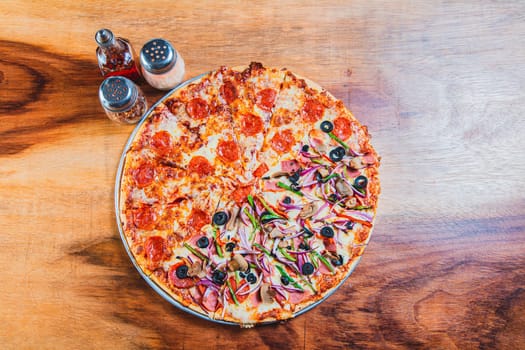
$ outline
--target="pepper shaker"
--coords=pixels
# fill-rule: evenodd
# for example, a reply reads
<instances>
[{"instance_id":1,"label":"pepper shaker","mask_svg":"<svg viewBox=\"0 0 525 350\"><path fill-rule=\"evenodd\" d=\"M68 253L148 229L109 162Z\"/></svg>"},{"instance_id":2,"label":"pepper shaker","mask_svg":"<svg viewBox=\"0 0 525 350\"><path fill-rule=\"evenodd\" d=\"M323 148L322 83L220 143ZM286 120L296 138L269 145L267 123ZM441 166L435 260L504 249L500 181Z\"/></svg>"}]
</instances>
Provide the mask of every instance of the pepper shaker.
<instances>
[{"instance_id":1,"label":"pepper shaker","mask_svg":"<svg viewBox=\"0 0 525 350\"><path fill-rule=\"evenodd\" d=\"M95 34L95 39L99 47L97 48L96 52L100 70L104 77L116 75L124 76L137 82L140 82L140 73L136 64L134 52L128 40L120 37L115 37L113 33L108 29L101 29Z\"/></svg>"},{"instance_id":2,"label":"pepper shaker","mask_svg":"<svg viewBox=\"0 0 525 350\"><path fill-rule=\"evenodd\" d=\"M105 79L99 87L99 97L101 104L110 120L123 124L133 124L140 120L147 109L147 101L140 88L134 84L131 80L121 76L112 76Z\"/></svg>"},{"instance_id":3,"label":"pepper shaker","mask_svg":"<svg viewBox=\"0 0 525 350\"><path fill-rule=\"evenodd\" d=\"M140 61L142 73L145 80L154 88L162 90L168 90L173 88L183 81L185 70L185 64L183 59L171 44L171 43L164 39L158 38L148 41L142 48L140 54Z\"/></svg>"}]
</instances>

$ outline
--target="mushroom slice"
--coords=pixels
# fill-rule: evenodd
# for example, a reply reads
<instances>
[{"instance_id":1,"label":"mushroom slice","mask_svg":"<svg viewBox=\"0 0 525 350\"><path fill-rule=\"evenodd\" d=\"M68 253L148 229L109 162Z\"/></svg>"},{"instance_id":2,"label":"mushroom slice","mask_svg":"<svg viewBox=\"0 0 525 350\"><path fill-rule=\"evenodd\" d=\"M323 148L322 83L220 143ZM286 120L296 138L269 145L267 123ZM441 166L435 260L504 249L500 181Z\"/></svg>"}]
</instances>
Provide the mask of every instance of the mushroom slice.
<instances>
[{"instance_id":1,"label":"mushroom slice","mask_svg":"<svg viewBox=\"0 0 525 350\"><path fill-rule=\"evenodd\" d=\"M324 178L330 175L330 171L326 168L325 167L321 167L317 169L317 172L322 176L320 177Z\"/></svg>"},{"instance_id":2,"label":"mushroom slice","mask_svg":"<svg viewBox=\"0 0 525 350\"><path fill-rule=\"evenodd\" d=\"M228 265L228 269L231 271L246 271L248 268L248 263L243 256L239 254L235 254L230 261Z\"/></svg>"},{"instance_id":3,"label":"mushroom slice","mask_svg":"<svg viewBox=\"0 0 525 350\"><path fill-rule=\"evenodd\" d=\"M199 276L203 271L202 265L200 262L196 261L192 263L188 270L187 275L191 277Z\"/></svg>"},{"instance_id":4,"label":"mushroom slice","mask_svg":"<svg viewBox=\"0 0 525 350\"><path fill-rule=\"evenodd\" d=\"M352 208L356 206L357 204L357 200L354 196L350 197L347 201L346 199L345 206L348 208Z\"/></svg>"},{"instance_id":5,"label":"mushroom slice","mask_svg":"<svg viewBox=\"0 0 525 350\"><path fill-rule=\"evenodd\" d=\"M298 216L303 219L306 219L312 217L313 215L317 210L318 209L316 204L314 202L310 202L306 204L305 205L300 211Z\"/></svg>"},{"instance_id":6,"label":"mushroom slice","mask_svg":"<svg viewBox=\"0 0 525 350\"><path fill-rule=\"evenodd\" d=\"M263 303L272 303L276 294L276 293L271 287L269 283L263 283L260 288L260 295Z\"/></svg>"},{"instance_id":7,"label":"mushroom slice","mask_svg":"<svg viewBox=\"0 0 525 350\"><path fill-rule=\"evenodd\" d=\"M269 237L274 239L276 238L280 238L284 237L284 234L276 228L274 227L269 233Z\"/></svg>"},{"instance_id":8,"label":"mushroom slice","mask_svg":"<svg viewBox=\"0 0 525 350\"><path fill-rule=\"evenodd\" d=\"M281 248L286 248L290 245L289 241L285 240L282 240L278 243L278 247Z\"/></svg>"},{"instance_id":9,"label":"mushroom slice","mask_svg":"<svg viewBox=\"0 0 525 350\"><path fill-rule=\"evenodd\" d=\"M231 215L230 219L227 223L225 227L226 230L231 231L235 230L237 228L238 220L238 216L240 209L238 206L234 205L232 209L231 210Z\"/></svg>"},{"instance_id":10,"label":"mushroom slice","mask_svg":"<svg viewBox=\"0 0 525 350\"><path fill-rule=\"evenodd\" d=\"M368 167L370 165L374 164L379 161L379 159L373 155L369 154L367 155L361 156L357 156L351 159L349 163L349 167L353 169L358 170Z\"/></svg>"},{"instance_id":11,"label":"mushroom slice","mask_svg":"<svg viewBox=\"0 0 525 350\"><path fill-rule=\"evenodd\" d=\"M285 176L289 176L289 173L287 172L282 171L278 171L274 173L271 176L271 178L276 178Z\"/></svg>"},{"instance_id":12,"label":"mushroom slice","mask_svg":"<svg viewBox=\"0 0 525 350\"><path fill-rule=\"evenodd\" d=\"M350 185L349 185L343 180L339 178L336 182L335 185L337 192L343 196L348 196L353 195L353 190Z\"/></svg>"}]
</instances>

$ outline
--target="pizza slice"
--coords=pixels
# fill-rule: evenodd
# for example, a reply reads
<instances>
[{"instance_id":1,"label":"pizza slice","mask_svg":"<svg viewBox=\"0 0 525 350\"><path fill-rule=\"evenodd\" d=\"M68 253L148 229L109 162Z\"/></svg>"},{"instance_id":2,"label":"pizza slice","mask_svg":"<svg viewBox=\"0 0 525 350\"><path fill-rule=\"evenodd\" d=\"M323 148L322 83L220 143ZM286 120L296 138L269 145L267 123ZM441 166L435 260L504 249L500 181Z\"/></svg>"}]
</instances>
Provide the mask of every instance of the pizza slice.
<instances>
[{"instance_id":1,"label":"pizza slice","mask_svg":"<svg viewBox=\"0 0 525 350\"><path fill-rule=\"evenodd\" d=\"M262 177L268 169L267 165L259 159L260 154L270 122L274 105L284 79L284 72L280 70L267 68L260 63L252 62L246 69L239 69L223 70L222 80L220 90L221 101L227 104L231 112L234 132L238 143L241 147L242 160L246 182Z\"/></svg>"}]
</instances>

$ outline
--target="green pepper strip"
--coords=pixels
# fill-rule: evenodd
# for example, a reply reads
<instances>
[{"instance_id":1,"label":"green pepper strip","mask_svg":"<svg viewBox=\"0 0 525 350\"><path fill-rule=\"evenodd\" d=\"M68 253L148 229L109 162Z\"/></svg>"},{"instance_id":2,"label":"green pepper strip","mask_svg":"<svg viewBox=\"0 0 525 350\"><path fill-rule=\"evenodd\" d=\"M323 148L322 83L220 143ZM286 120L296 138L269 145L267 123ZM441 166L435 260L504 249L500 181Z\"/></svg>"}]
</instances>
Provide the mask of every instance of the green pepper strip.
<instances>
[{"instance_id":1,"label":"green pepper strip","mask_svg":"<svg viewBox=\"0 0 525 350\"><path fill-rule=\"evenodd\" d=\"M254 227L255 230L258 226L259 226L257 221L253 215L246 209L248 208L244 208L244 212L248 217L250 221Z\"/></svg>"},{"instance_id":2,"label":"green pepper strip","mask_svg":"<svg viewBox=\"0 0 525 350\"><path fill-rule=\"evenodd\" d=\"M185 241L184 245L189 251L201 259L201 260L206 261L209 259L201 252L199 250L192 247L187 243Z\"/></svg>"},{"instance_id":3,"label":"green pepper strip","mask_svg":"<svg viewBox=\"0 0 525 350\"><path fill-rule=\"evenodd\" d=\"M239 303L236 297L232 287L229 280L226 280L227 285L232 296L232 298L235 304L238 305L239 305Z\"/></svg>"},{"instance_id":4,"label":"green pepper strip","mask_svg":"<svg viewBox=\"0 0 525 350\"><path fill-rule=\"evenodd\" d=\"M248 195L247 198L248 202L253 209L255 209L255 207L254 200L252 195Z\"/></svg>"},{"instance_id":5,"label":"green pepper strip","mask_svg":"<svg viewBox=\"0 0 525 350\"><path fill-rule=\"evenodd\" d=\"M235 271L234 275L236 283L237 283L238 286L239 284L241 279L239 275L239 271Z\"/></svg>"},{"instance_id":6,"label":"green pepper strip","mask_svg":"<svg viewBox=\"0 0 525 350\"><path fill-rule=\"evenodd\" d=\"M300 290L304 292L304 290L301 285L288 274L283 267L279 265L275 265L275 266L279 271L282 276L288 279L293 286Z\"/></svg>"},{"instance_id":7,"label":"green pepper strip","mask_svg":"<svg viewBox=\"0 0 525 350\"><path fill-rule=\"evenodd\" d=\"M213 230L213 234L214 242L217 253L220 258L224 258L223 257L222 247L219 244L217 240L217 230L215 227Z\"/></svg>"},{"instance_id":8,"label":"green pepper strip","mask_svg":"<svg viewBox=\"0 0 525 350\"><path fill-rule=\"evenodd\" d=\"M264 252L264 253L270 257L271 257L271 252L263 246L257 243L254 243L253 246Z\"/></svg>"},{"instance_id":9,"label":"green pepper strip","mask_svg":"<svg viewBox=\"0 0 525 350\"><path fill-rule=\"evenodd\" d=\"M331 132L329 132L328 135L333 139L343 146L345 149L349 149L349 146L339 138Z\"/></svg>"},{"instance_id":10,"label":"green pepper strip","mask_svg":"<svg viewBox=\"0 0 525 350\"><path fill-rule=\"evenodd\" d=\"M337 177L339 177L339 174L335 173L332 174L327 176L326 178L322 179L322 182L325 183L329 181L331 179Z\"/></svg>"},{"instance_id":11,"label":"green pepper strip","mask_svg":"<svg viewBox=\"0 0 525 350\"><path fill-rule=\"evenodd\" d=\"M260 219L261 219L262 222L267 220L278 219L284 219L284 218L278 215L274 214L264 214L266 215L262 215Z\"/></svg>"},{"instance_id":12,"label":"green pepper strip","mask_svg":"<svg viewBox=\"0 0 525 350\"><path fill-rule=\"evenodd\" d=\"M259 196L257 197L262 204L265 209L270 213L277 216L279 215L274 212L274 211L266 202L262 197Z\"/></svg>"},{"instance_id":13,"label":"green pepper strip","mask_svg":"<svg viewBox=\"0 0 525 350\"><path fill-rule=\"evenodd\" d=\"M287 190L292 192L297 195L301 197L305 195L300 191L295 190L290 187L290 186L285 184L282 182L278 182L277 185L279 187Z\"/></svg>"},{"instance_id":14,"label":"green pepper strip","mask_svg":"<svg viewBox=\"0 0 525 350\"><path fill-rule=\"evenodd\" d=\"M248 217L254 228L250 234L249 240L252 241L254 238L255 233L259 227L259 225L257 221L253 215L246 209L245 207L244 212Z\"/></svg>"},{"instance_id":15,"label":"green pepper strip","mask_svg":"<svg viewBox=\"0 0 525 350\"><path fill-rule=\"evenodd\" d=\"M311 161L314 163L325 166L330 166L330 164L326 162L324 162L318 159L313 159L312 157Z\"/></svg>"},{"instance_id":16,"label":"green pepper strip","mask_svg":"<svg viewBox=\"0 0 525 350\"><path fill-rule=\"evenodd\" d=\"M352 209L359 210L369 209L372 207L368 206L364 206L360 205L360 206L353 207Z\"/></svg>"},{"instance_id":17,"label":"green pepper strip","mask_svg":"<svg viewBox=\"0 0 525 350\"><path fill-rule=\"evenodd\" d=\"M318 260L313 257L317 257L315 256L314 256L311 252L310 255L311 261L315 268L318 269L319 267L319 266Z\"/></svg>"},{"instance_id":18,"label":"green pepper strip","mask_svg":"<svg viewBox=\"0 0 525 350\"><path fill-rule=\"evenodd\" d=\"M317 292L315 288L313 286L307 279L302 276L301 275L301 280L309 287L314 294L318 293Z\"/></svg>"},{"instance_id":19,"label":"green pepper strip","mask_svg":"<svg viewBox=\"0 0 525 350\"><path fill-rule=\"evenodd\" d=\"M333 273L335 272L335 270L331 264L326 258L316 251L313 251L313 252L326 267Z\"/></svg>"},{"instance_id":20,"label":"green pepper strip","mask_svg":"<svg viewBox=\"0 0 525 350\"><path fill-rule=\"evenodd\" d=\"M293 261L291 262L296 262L297 260L287 252L284 248L280 247L278 249L284 257L288 260Z\"/></svg>"}]
</instances>

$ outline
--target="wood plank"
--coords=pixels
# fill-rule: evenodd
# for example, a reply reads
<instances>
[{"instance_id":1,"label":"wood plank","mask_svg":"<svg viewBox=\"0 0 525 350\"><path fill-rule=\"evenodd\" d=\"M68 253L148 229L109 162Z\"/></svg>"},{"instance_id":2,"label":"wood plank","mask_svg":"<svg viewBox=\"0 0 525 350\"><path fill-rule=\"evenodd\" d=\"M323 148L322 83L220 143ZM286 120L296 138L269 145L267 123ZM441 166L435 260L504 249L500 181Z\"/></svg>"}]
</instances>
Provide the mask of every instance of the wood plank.
<instances>
[{"instance_id":1,"label":"wood plank","mask_svg":"<svg viewBox=\"0 0 525 350\"><path fill-rule=\"evenodd\" d=\"M0 293L2 348L113 348L117 349L168 348L329 349L333 348L400 349L429 348L458 349L525 349L525 180L525 42L524 2L365 1L298 1L243 3L178 1L138 2L125 5L98 1L71 3L47 0L39 2L9 1L0 2L0 170L0 264L3 277ZM222 65L246 64L253 60L291 69L318 82L343 101L371 130L374 145L382 156L381 174L383 191L377 225L372 241L355 273L332 297L315 309L287 323L246 330L211 323L179 311L155 293L136 273L120 242L113 211L113 185L120 153L133 127L115 125L104 116L96 95L101 80L95 57L94 32L104 26L129 39L137 50L149 39L158 36L171 40L187 61L187 78ZM144 86L150 105L164 94Z\"/></svg>"}]
</instances>

